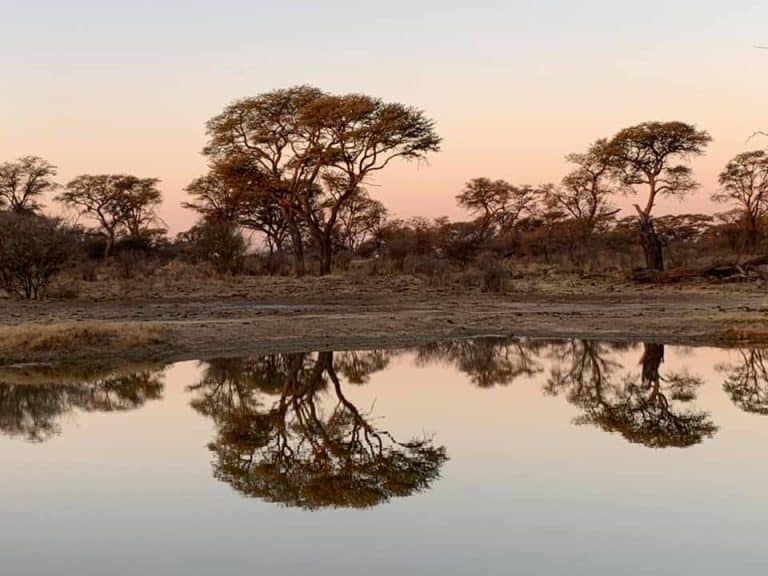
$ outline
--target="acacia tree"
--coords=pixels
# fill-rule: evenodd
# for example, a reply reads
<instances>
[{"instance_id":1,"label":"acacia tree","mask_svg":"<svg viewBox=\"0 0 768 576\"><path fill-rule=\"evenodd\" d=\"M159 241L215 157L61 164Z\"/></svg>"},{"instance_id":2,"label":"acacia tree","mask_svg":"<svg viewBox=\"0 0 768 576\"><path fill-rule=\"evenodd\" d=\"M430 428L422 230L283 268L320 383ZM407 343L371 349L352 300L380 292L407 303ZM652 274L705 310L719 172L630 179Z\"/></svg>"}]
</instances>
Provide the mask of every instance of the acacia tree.
<instances>
[{"instance_id":1,"label":"acacia tree","mask_svg":"<svg viewBox=\"0 0 768 576\"><path fill-rule=\"evenodd\" d=\"M203 152L216 161L235 155L250 157L271 179L270 192L289 230L292 242L295 271L298 277L304 274L305 266L298 196L306 188L310 188L317 177L318 166L324 154L324 146L316 131L308 131L301 121L302 108L325 95L319 90L305 85L271 92L237 101L226 107L223 112L209 121L207 125L209 140Z\"/></svg>"},{"instance_id":2,"label":"acacia tree","mask_svg":"<svg viewBox=\"0 0 768 576\"><path fill-rule=\"evenodd\" d=\"M558 210L568 215L572 219L573 233L572 244L578 243L589 244L597 228L611 220L619 211L610 205L610 197L617 192L610 182L610 172L611 168L609 158L605 152L607 143L605 139L596 141L585 154L571 154L566 158L577 167L565 177L559 187L551 186L543 189L544 204L550 209Z\"/></svg>"},{"instance_id":3,"label":"acacia tree","mask_svg":"<svg viewBox=\"0 0 768 576\"><path fill-rule=\"evenodd\" d=\"M25 156L16 161L0 164L0 208L6 206L9 210L19 213L29 213L37 211L40 207L39 199L45 192L55 189L56 185L53 179L56 175L57 171L56 167L45 160L36 156Z\"/></svg>"},{"instance_id":4,"label":"acacia tree","mask_svg":"<svg viewBox=\"0 0 768 576\"><path fill-rule=\"evenodd\" d=\"M346 248L356 252L367 239L379 237L387 219L388 211L380 201L371 198L364 193L351 199L339 213L339 235L341 244Z\"/></svg>"},{"instance_id":5,"label":"acacia tree","mask_svg":"<svg viewBox=\"0 0 768 576\"><path fill-rule=\"evenodd\" d=\"M680 122L647 122L620 130L607 144L604 151L608 157L615 178L627 193L637 193L637 187L644 187L648 190L645 206L635 205L639 218L639 232L648 270L664 271L662 242L656 232L652 214L658 196L681 196L695 189L698 184L693 180L691 168L682 162L693 156L702 154L711 137L706 131L697 130L694 126Z\"/></svg>"},{"instance_id":6,"label":"acacia tree","mask_svg":"<svg viewBox=\"0 0 768 576\"><path fill-rule=\"evenodd\" d=\"M429 152L439 150L439 137L435 134L434 125L420 110L362 95L328 95L314 88L303 86L268 93L236 102L208 123L209 142L204 152L216 159L242 153L253 159L271 179L270 190L291 234L296 274L301 276L305 269L301 228L305 224L320 253L320 272L325 275L331 271L333 244L340 212L351 199L363 193L363 185L370 176L383 169L397 158L422 159Z\"/></svg>"},{"instance_id":7,"label":"acacia tree","mask_svg":"<svg viewBox=\"0 0 768 576\"><path fill-rule=\"evenodd\" d=\"M224 158L214 162L209 173L193 181L185 190L195 198L192 202L184 203L185 207L192 209L209 219L215 218L231 227L240 226L263 234L270 256L276 251L282 250L288 233L287 223L282 215L274 195L270 193L271 181L261 168L249 157L241 155Z\"/></svg>"},{"instance_id":8,"label":"acacia tree","mask_svg":"<svg viewBox=\"0 0 768 576\"><path fill-rule=\"evenodd\" d=\"M148 223L158 220L153 209L160 203L161 194L156 187L157 179L144 179L126 175L81 175L68 183L64 191L55 198L74 209L81 215L96 221L102 234L106 237L104 255L105 259L110 255L118 235L122 232L132 235L140 236Z\"/></svg>"},{"instance_id":9,"label":"acacia tree","mask_svg":"<svg viewBox=\"0 0 768 576\"><path fill-rule=\"evenodd\" d=\"M464 190L456 197L458 204L466 209L478 219L488 233L499 233L513 227L524 214L531 213L538 199L538 191L530 186L515 186L504 180L492 180L488 178L482 177L473 179L466 183Z\"/></svg>"},{"instance_id":10,"label":"acacia tree","mask_svg":"<svg viewBox=\"0 0 768 576\"><path fill-rule=\"evenodd\" d=\"M365 193L363 187L370 177L385 168L395 159L416 160L425 159L428 152L439 152L441 139L435 132L434 122L425 116L423 111L397 103L387 103L378 98L357 94L327 96L312 103L302 111L302 124L309 134L319 134L322 143L320 147L325 151L318 163L322 195L316 206L312 204L311 187L305 187L299 198L303 216L320 251L320 274L331 273L334 236L341 211L354 199Z\"/></svg>"},{"instance_id":11,"label":"acacia tree","mask_svg":"<svg viewBox=\"0 0 768 576\"><path fill-rule=\"evenodd\" d=\"M136 239L166 232L162 227L157 228L163 224L156 211L162 200L162 196L157 186L159 179L153 178L139 178L132 176L124 176L120 184L123 193L119 195L120 210L123 215L123 224L125 231L129 238Z\"/></svg>"},{"instance_id":12,"label":"acacia tree","mask_svg":"<svg viewBox=\"0 0 768 576\"><path fill-rule=\"evenodd\" d=\"M215 172L211 171L207 174L197 178L190 183L185 190L194 200L181 204L186 208L192 209L204 217L215 215L219 218L231 222L236 222L240 212L242 200L231 190Z\"/></svg>"},{"instance_id":13,"label":"acacia tree","mask_svg":"<svg viewBox=\"0 0 768 576\"><path fill-rule=\"evenodd\" d=\"M762 150L757 150L743 153L730 160L719 176L719 181L723 189L711 195L712 199L719 202L736 204L743 213L744 236L748 247L755 248L759 235L759 224L761 219L768 211L768 153Z\"/></svg>"}]
</instances>

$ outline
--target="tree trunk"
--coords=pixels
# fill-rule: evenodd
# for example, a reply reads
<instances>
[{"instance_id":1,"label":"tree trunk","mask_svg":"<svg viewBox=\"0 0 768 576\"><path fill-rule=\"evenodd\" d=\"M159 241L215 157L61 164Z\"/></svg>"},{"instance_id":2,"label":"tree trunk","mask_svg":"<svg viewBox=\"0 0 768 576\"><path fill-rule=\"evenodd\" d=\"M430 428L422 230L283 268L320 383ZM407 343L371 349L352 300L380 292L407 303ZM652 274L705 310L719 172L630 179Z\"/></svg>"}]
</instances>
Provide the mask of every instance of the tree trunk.
<instances>
[{"instance_id":1,"label":"tree trunk","mask_svg":"<svg viewBox=\"0 0 768 576\"><path fill-rule=\"evenodd\" d=\"M647 342L643 344L644 350L641 361L642 369L642 377L643 381L652 381L659 380L659 376L660 368L663 362L665 354L665 346L662 344Z\"/></svg>"},{"instance_id":2,"label":"tree trunk","mask_svg":"<svg viewBox=\"0 0 768 576\"><path fill-rule=\"evenodd\" d=\"M303 277L305 274L305 263L303 245L303 240L300 232L297 226L294 223L289 225L292 244L292 248L294 263L294 270L296 277Z\"/></svg>"},{"instance_id":3,"label":"tree trunk","mask_svg":"<svg viewBox=\"0 0 768 576\"><path fill-rule=\"evenodd\" d=\"M106 241L104 253L104 260L108 259L112 252L112 249L114 245L115 239L113 234L109 234Z\"/></svg>"},{"instance_id":4,"label":"tree trunk","mask_svg":"<svg viewBox=\"0 0 768 576\"><path fill-rule=\"evenodd\" d=\"M321 237L320 248L320 275L322 276L331 274L332 269L332 249L333 247L332 236L325 234Z\"/></svg>"},{"instance_id":5,"label":"tree trunk","mask_svg":"<svg viewBox=\"0 0 768 576\"><path fill-rule=\"evenodd\" d=\"M757 218L750 215L747 219L745 235L745 250L752 251L757 247L759 236L759 227Z\"/></svg>"},{"instance_id":6,"label":"tree trunk","mask_svg":"<svg viewBox=\"0 0 768 576\"><path fill-rule=\"evenodd\" d=\"M664 270L663 250L661 240L656 232L652 217L649 215L641 215L639 228L641 243L644 251L646 266L649 270L660 272Z\"/></svg>"}]
</instances>

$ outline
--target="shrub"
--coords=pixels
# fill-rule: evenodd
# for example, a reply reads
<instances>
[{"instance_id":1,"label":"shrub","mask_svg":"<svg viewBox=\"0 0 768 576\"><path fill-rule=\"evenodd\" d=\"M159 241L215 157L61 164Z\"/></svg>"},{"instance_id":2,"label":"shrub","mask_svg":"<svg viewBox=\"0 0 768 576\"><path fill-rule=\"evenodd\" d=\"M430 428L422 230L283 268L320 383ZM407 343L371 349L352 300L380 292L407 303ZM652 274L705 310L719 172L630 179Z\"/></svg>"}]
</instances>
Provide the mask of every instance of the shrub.
<instances>
[{"instance_id":1,"label":"shrub","mask_svg":"<svg viewBox=\"0 0 768 576\"><path fill-rule=\"evenodd\" d=\"M210 262L219 273L240 274L243 269L246 247L246 243L241 232L235 224L215 218L205 218L184 235L184 240L189 243L192 255L196 259Z\"/></svg>"},{"instance_id":2,"label":"shrub","mask_svg":"<svg viewBox=\"0 0 768 576\"><path fill-rule=\"evenodd\" d=\"M496 293L503 292L506 286L508 275L507 271L504 266L502 261L492 253L483 253L478 259L478 265L483 274L482 285L483 292L494 292Z\"/></svg>"},{"instance_id":3,"label":"shrub","mask_svg":"<svg viewBox=\"0 0 768 576\"><path fill-rule=\"evenodd\" d=\"M31 214L0 213L0 283L10 294L29 299L42 299L52 278L68 264L75 254L78 246L78 236L72 229L65 226L59 220Z\"/></svg>"}]
</instances>

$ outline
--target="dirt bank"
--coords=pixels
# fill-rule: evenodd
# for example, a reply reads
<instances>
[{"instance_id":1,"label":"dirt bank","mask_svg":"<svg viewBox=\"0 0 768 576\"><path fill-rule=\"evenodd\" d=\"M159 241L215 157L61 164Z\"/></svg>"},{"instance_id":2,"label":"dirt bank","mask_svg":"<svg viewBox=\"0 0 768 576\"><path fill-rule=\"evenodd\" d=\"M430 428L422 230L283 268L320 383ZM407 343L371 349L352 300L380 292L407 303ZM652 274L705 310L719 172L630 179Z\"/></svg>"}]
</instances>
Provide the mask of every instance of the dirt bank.
<instances>
[{"instance_id":1,"label":"dirt bank","mask_svg":"<svg viewBox=\"0 0 768 576\"><path fill-rule=\"evenodd\" d=\"M768 298L762 284L740 284L645 286L592 279L547 280L512 284L504 294L486 294L459 286L433 287L428 280L405 276L359 280L336 276L330 278L290 279L248 278L226 284L157 292L132 284L132 290L121 297L112 291L71 300L36 303L0 300L0 326L15 326L34 332L40 324L106 323L139 333L145 326L164 337L120 346L114 338L101 347L91 342L81 348L75 343L62 350L18 349L3 355L3 362L20 362L106 358L123 355L171 360L315 349L344 349L407 346L440 339L493 335L649 340L675 344L728 345L765 342L768 334Z\"/></svg>"}]
</instances>

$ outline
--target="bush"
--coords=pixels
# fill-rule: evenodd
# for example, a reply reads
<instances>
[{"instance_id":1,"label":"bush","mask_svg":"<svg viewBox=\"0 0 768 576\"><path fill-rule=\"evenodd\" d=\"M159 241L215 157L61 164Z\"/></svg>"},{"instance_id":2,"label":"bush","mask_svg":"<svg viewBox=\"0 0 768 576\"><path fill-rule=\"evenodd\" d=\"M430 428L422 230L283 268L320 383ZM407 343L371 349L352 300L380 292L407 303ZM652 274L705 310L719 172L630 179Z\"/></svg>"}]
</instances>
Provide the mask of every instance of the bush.
<instances>
[{"instance_id":1,"label":"bush","mask_svg":"<svg viewBox=\"0 0 768 576\"><path fill-rule=\"evenodd\" d=\"M184 242L188 243L193 259L206 261L211 263L219 273L240 274L243 270L246 248L246 243L241 232L235 224L213 218L204 218L188 232L184 233Z\"/></svg>"},{"instance_id":2,"label":"bush","mask_svg":"<svg viewBox=\"0 0 768 576\"><path fill-rule=\"evenodd\" d=\"M502 261L492 253L483 253L478 259L478 265L483 274L482 289L485 292L494 292L496 293L503 292L506 286L508 275L507 271L504 266Z\"/></svg>"},{"instance_id":3,"label":"bush","mask_svg":"<svg viewBox=\"0 0 768 576\"><path fill-rule=\"evenodd\" d=\"M42 299L52 278L68 264L75 254L78 246L78 236L73 230L65 226L59 220L31 214L0 213L0 283L11 294L24 298L37 300Z\"/></svg>"},{"instance_id":4,"label":"bush","mask_svg":"<svg viewBox=\"0 0 768 576\"><path fill-rule=\"evenodd\" d=\"M144 276L148 275L151 268L147 265L149 260L148 256L143 251L134 249L123 249L116 252L114 258L118 266L120 276L124 279L133 279L138 273Z\"/></svg>"}]
</instances>

